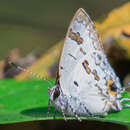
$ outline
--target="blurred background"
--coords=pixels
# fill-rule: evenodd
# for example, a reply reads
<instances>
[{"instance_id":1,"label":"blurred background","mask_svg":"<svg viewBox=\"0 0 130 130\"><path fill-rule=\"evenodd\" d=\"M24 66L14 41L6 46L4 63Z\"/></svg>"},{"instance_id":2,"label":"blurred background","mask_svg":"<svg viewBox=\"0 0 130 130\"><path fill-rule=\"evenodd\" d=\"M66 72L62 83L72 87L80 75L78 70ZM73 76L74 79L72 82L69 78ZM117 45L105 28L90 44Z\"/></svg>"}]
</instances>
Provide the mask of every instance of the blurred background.
<instances>
[{"instance_id":1,"label":"blurred background","mask_svg":"<svg viewBox=\"0 0 130 130\"><path fill-rule=\"evenodd\" d=\"M101 36L105 51L112 65L115 69L120 78L123 85L127 85L128 81L130 81L130 16L130 4L129 0L111 0L107 1L103 0L71 0L65 1L57 0L53 1L39 0L36 1L32 0L25 1L25 0L20 1L16 0L11 1L5 0L0 2L0 79L9 78L14 78L20 80L32 78L29 74L22 72L18 71L7 63L10 60L27 69L48 78L55 78L59 58L65 35L70 22L73 16L77 9L81 7L85 9L91 18L94 22ZM74 128L81 129L99 128L112 129L129 129L125 127L108 123L106 123L101 125L100 122L91 122L81 123L74 121L66 123L57 121L45 122L33 122L17 124L9 125L4 125L0 126L3 130L15 127L21 129L42 129L46 128L55 129L70 129ZM50 122L51 123L53 127L49 126ZM97 125L94 128L93 125Z\"/></svg>"},{"instance_id":2,"label":"blurred background","mask_svg":"<svg viewBox=\"0 0 130 130\"><path fill-rule=\"evenodd\" d=\"M67 28L73 16L77 9L81 7L85 9L94 21L102 17L106 17L109 12L113 9L118 7L128 1L129 0L108 0L110 1L99 0L98 2L95 0L89 1L91 0L79 0L81 1L75 0L62 1L58 0L52 1L38 0L36 1L32 0L24 1L19 1L15 0L11 1L6 0L0 2L1 7L0 8L0 45L1 43L0 52L0 58L2 59L6 57L9 51L15 48L19 48L20 52L22 56L26 55L32 51L39 48L44 52L59 41L64 38Z\"/></svg>"}]
</instances>

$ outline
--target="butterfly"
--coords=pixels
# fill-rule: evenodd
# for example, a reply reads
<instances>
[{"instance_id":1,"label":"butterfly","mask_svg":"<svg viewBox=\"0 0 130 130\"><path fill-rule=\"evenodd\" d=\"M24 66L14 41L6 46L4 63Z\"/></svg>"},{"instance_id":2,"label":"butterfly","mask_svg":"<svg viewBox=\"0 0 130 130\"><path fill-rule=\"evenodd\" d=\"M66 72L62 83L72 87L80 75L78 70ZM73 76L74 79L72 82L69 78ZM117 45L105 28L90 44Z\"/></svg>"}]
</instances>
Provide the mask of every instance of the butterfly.
<instances>
[{"instance_id":1,"label":"butterfly","mask_svg":"<svg viewBox=\"0 0 130 130\"><path fill-rule=\"evenodd\" d=\"M55 85L51 88L48 91L50 98L49 100L54 104L55 108L62 112L63 116L67 115L74 116L80 120L79 116L83 116L88 117L86 116L102 115L106 115L112 111L120 111L123 107L122 102L127 100L128 102L130 99L127 98L121 99L121 95L124 91L123 87L122 87L119 79L110 65L108 61L104 51L102 45L99 35L92 21L87 14L84 9L80 8L76 13L73 18L68 29L64 43L64 45L61 56L59 64L58 72ZM126 107L129 107L128 103Z\"/></svg>"}]
</instances>

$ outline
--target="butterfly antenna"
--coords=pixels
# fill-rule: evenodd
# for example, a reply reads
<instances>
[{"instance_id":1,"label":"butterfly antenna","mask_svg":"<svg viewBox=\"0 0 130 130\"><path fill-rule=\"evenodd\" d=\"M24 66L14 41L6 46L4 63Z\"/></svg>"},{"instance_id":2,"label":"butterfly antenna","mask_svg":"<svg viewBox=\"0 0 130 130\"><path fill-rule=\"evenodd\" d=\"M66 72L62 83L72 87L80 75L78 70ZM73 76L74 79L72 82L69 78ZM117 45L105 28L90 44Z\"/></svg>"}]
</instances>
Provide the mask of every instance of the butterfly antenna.
<instances>
[{"instance_id":1,"label":"butterfly antenna","mask_svg":"<svg viewBox=\"0 0 130 130\"><path fill-rule=\"evenodd\" d=\"M8 63L13 66L17 69L30 74L31 75L32 75L37 78L45 81L48 82L51 87L53 86L51 82L45 78L40 75L26 69L20 66L13 62L9 61Z\"/></svg>"}]
</instances>

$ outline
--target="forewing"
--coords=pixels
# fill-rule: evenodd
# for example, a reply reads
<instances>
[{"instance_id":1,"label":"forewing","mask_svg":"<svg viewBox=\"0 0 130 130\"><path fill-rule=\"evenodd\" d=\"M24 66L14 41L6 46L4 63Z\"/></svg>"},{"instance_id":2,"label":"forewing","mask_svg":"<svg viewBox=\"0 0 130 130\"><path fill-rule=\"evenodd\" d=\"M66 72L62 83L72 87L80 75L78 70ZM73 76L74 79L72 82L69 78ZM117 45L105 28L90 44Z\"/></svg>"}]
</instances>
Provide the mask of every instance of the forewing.
<instances>
[{"instance_id":1,"label":"forewing","mask_svg":"<svg viewBox=\"0 0 130 130\"><path fill-rule=\"evenodd\" d=\"M68 31L66 36L62 53L59 66L59 79L58 79L63 92L67 95L69 95L78 96L79 94L88 95L96 95L98 96L99 87L105 90L106 90L107 85L107 81L112 79L120 89L120 86L119 80L115 74L115 73L108 62L106 57L102 48L101 41L99 37L99 35L93 23L89 17L83 9L79 9L76 13L68 29Z\"/></svg>"}]
</instances>

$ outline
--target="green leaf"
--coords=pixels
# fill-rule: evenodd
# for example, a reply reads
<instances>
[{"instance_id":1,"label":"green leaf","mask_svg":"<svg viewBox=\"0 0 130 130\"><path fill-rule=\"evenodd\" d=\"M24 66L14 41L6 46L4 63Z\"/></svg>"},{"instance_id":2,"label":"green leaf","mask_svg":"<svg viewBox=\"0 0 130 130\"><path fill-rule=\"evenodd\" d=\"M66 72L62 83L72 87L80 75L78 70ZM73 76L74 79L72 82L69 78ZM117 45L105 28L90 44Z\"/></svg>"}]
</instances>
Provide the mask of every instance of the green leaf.
<instances>
[{"instance_id":1,"label":"green leaf","mask_svg":"<svg viewBox=\"0 0 130 130\"><path fill-rule=\"evenodd\" d=\"M50 115L47 114L48 110L48 98L49 100L48 91L48 87L49 87L48 83L44 81L34 80L26 81L6 80L1 80L0 83L0 124L14 123L19 122L29 121L38 120L52 120L53 118L54 109L55 108L51 107L51 111ZM98 120L102 122L111 122L125 125L130 126L130 109L128 108L122 108L124 109L119 112L111 113L107 116L103 118L87 118L83 117L82 119L94 120ZM60 112L57 112L56 117L56 119L64 119ZM123 97L130 97L130 93L129 92L125 92L123 95ZM76 118L68 117L68 119L74 119ZM54 85L54 79L52 82L53 82Z\"/></svg>"}]
</instances>

